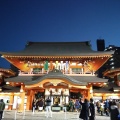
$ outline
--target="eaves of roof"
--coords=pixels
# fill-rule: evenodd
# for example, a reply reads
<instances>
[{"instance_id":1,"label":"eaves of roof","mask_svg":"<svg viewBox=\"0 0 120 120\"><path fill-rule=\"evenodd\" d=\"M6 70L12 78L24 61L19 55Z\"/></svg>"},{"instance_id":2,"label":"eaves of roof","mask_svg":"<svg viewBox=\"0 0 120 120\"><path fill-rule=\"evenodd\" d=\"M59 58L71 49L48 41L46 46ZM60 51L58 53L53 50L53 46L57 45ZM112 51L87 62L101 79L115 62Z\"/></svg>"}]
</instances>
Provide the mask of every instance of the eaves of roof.
<instances>
[{"instance_id":1,"label":"eaves of roof","mask_svg":"<svg viewBox=\"0 0 120 120\"><path fill-rule=\"evenodd\" d=\"M95 83L93 82L98 83L101 82L99 83L104 82L108 82L108 79L100 78L96 76L72 76L74 79L79 80L82 82Z\"/></svg>"},{"instance_id":2,"label":"eaves of roof","mask_svg":"<svg viewBox=\"0 0 120 120\"><path fill-rule=\"evenodd\" d=\"M111 83L109 82L107 86L102 87L98 89L93 89L93 93L117 93L119 92L114 92L114 90L120 90L120 87L113 83Z\"/></svg>"},{"instance_id":3,"label":"eaves of roof","mask_svg":"<svg viewBox=\"0 0 120 120\"><path fill-rule=\"evenodd\" d=\"M97 89L95 89L94 88L93 93L113 93L113 91L106 90L104 89L99 89L101 90Z\"/></svg>"},{"instance_id":4,"label":"eaves of roof","mask_svg":"<svg viewBox=\"0 0 120 120\"><path fill-rule=\"evenodd\" d=\"M36 84L46 79L65 79L69 81L74 84L81 85L87 85L87 82L83 82L76 80L71 77L64 75L58 75L54 76L50 75L46 75L42 76L41 77L39 76L19 76L11 78L8 78L4 80L7 82L20 82L26 84L24 85L29 85Z\"/></svg>"},{"instance_id":5,"label":"eaves of roof","mask_svg":"<svg viewBox=\"0 0 120 120\"><path fill-rule=\"evenodd\" d=\"M60 74L56 75L53 75L47 74L43 76L19 76L11 78L8 78L4 80L7 82L20 82L26 84L24 85L29 85L36 84L46 79L65 79L74 84L79 85L87 85L88 83L92 83L96 82L94 83L101 82L106 82L109 80L107 79L102 79L95 76L69 76Z\"/></svg>"},{"instance_id":6,"label":"eaves of roof","mask_svg":"<svg viewBox=\"0 0 120 120\"><path fill-rule=\"evenodd\" d=\"M1 86L2 91L0 93L3 92L1 93L5 92L3 93L8 92L20 92L20 87L16 87L7 85L3 85L5 86Z\"/></svg>"},{"instance_id":7,"label":"eaves of roof","mask_svg":"<svg viewBox=\"0 0 120 120\"><path fill-rule=\"evenodd\" d=\"M74 56L80 57L78 56L84 57L88 56L91 57L100 56L98 57L102 56L101 57L105 56L109 56L115 53L113 51L103 52L105 51L101 52L95 51L89 52L91 51L85 52L77 52L71 51L67 52L65 51L59 52L55 52L56 50L53 51L45 52L37 52L39 51L35 52L30 52L32 51L28 52L23 52L25 51L17 52L0 52L1 55L12 56L19 56L17 57L21 56L19 57L25 56L32 57L33 56L37 57L38 56L42 56L40 57L45 56L49 56L47 57L51 56L49 57L54 56L60 56L67 57L65 56L69 57L72 56L76 57Z\"/></svg>"},{"instance_id":8,"label":"eaves of roof","mask_svg":"<svg viewBox=\"0 0 120 120\"><path fill-rule=\"evenodd\" d=\"M15 72L10 69L0 68L0 72L4 73L5 77L8 76L14 76L15 74Z\"/></svg>"},{"instance_id":9,"label":"eaves of roof","mask_svg":"<svg viewBox=\"0 0 120 120\"><path fill-rule=\"evenodd\" d=\"M118 73L120 73L120 68L116 68L111 70L107 70L103 73L105 76L110 76L112 75L114 76L117 75ZM115 75L114 75L115 72ZM117 74L116 74L117 73Z\"/></svg>"}]
</instances>

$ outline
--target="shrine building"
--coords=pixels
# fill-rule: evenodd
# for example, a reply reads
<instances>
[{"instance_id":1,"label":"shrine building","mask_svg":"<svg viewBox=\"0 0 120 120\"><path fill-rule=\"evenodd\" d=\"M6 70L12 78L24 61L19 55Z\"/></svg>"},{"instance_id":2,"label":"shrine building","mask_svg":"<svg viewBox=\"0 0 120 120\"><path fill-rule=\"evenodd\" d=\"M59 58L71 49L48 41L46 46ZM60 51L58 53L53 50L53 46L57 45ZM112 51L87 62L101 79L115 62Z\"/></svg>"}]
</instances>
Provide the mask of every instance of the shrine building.
<instances>
[{"instance_id":1,"label":"shrine building","mask_svg":"<svg viewBox=\"0 0 120 120\"><path fill-rule=\"evenodd\" d=\"M2 85L3 79L6 84L0 88L0 96L4 97L4 98L9 100L9 104L8 109L16 109L19 103L19 111L23 111L24 106L26 110L32 110L32 103L36 96L46 99L49 95L52 101L52 105L54 105L55 99L58 98L60 106L64 101L67 105L70 99L77 99L80 97L86 98L88 99L98 97L105 99L105 95L100 91L94 92L93 87L99 87L101 88L108 84L108 79L102 78L98 78L96 72L103 65L111 58L114 53L113 51L95 51L91 49L90 41L85 41L83 42L28 42L24 49L20 51L16 52L0 52L1 56L5 59L11 64L18 68L19 72L17 76L14 76L15 73L10 70L0 69L1 81L0 81ZM115 94L118 95L120 94Z\"/></svg>"}]
</instances>

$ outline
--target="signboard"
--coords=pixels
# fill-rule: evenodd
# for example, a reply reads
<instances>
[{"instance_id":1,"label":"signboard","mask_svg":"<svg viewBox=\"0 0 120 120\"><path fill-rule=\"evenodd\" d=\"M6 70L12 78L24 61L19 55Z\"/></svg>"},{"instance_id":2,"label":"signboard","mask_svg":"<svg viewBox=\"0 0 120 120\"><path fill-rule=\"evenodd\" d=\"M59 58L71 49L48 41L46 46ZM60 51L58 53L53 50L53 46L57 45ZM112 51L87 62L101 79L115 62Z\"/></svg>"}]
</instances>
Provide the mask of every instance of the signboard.
<instances>
[{"instance_id":1,"label":"signboard","mask_svg":"<svg viewBox=\"0 0 120 120\"><path fill-rule=\"evenodd\" d=\"M61 107L57 106L59 107L52 107L52 111L60 111L61 109Z\"/></svg>"}]
</instances>

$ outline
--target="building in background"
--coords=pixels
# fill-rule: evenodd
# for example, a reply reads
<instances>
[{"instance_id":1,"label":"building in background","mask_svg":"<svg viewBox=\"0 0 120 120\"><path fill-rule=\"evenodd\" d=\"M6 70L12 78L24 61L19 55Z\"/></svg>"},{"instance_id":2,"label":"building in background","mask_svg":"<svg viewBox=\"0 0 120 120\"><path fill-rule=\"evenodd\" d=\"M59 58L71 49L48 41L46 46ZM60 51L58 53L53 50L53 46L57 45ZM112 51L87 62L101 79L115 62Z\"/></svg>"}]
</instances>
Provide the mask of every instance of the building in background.
<instances>
[{"instance_id":1,"label":"building in background","mask_svg":"<svg viewBox=\"0 0 120 120\"><path fill-rule=\"evenodd\" d=\"M105 49L105 40L103 39L97 39L96 43L97 41L97 51L104 51Z\"/></svg>"},{"instance_id":2,"label":"building in background","mask_svg":"<svg viewBox=\"0 0 120 120\"><path fill-rule=\"evenodd\" d=\"M102 67L98 69L97 73L98 75L98 77L103 78L109 79L108 80L108 84L105 86L101 88L96 89L94 90L97 94L99 93L100 95L102 91L107 96L108 93L108 96L110 92L111 94L112 95L107 98L115 99L119 99L119 96L116 96L112 94L113 92L117 94L118 93L120 92L120 76L119 78L120 74L120 47L114 46L115 45L110 45L103 50L105 51L113 51L114 53Z\"/></svg>"}]
</instances>

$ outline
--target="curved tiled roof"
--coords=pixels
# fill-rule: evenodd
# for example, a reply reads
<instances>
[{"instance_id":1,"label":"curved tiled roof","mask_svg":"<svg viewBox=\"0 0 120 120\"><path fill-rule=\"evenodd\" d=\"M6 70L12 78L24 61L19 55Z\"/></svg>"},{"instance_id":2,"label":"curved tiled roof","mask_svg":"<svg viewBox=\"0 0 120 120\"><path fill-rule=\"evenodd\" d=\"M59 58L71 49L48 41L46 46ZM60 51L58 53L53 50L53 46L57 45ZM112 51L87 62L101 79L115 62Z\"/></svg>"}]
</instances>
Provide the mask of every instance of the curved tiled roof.
<instances>
[{"instance_id":1,"label":"curved tiled roof","mask_svg":"<svg viewBox=\"0 0 120 120\"><path fill-rule=\"evenodd\" d=\"M8 78L4 80L7 82L21 82L25 84L25 85L29 85L36 84L46 79L64 79L71 82L72 83L78 85L87 85L88 83L97 82L107 82L108 80L109 79L105 79L99 78L95 76L69 76L62 74L63 73L57 70L53 70L55 71L52 71L45 75L41 76L19 76L11 78Z\"/></svg>"},{"instance_id":2,"label":"curved tiled roof","mask_svg":"<svg viewBox=\"0 0 120 120\"><path fill-rule=\"evenodd\" d=\"M1 87L2 91L0 91L5 93L6 92L20 92L20 87L11 86L7 85L5 85Z\"/></svg>"},{"instance_id":3,"label":"curved tiled roof","mask_svg":"<svg viewBox=\"0 0 120 120\"><path fill-rule=\"evenodd\" d=\"M92 56L105 55L109 55L113 54L113 51L93 51L91 48L90 41L86 41L82 42L28 42L28 43L25 48L24 50L17 52L0 52L0 54L5 55L22 56Z\"/></svg>"},{"instance_id":4,"label":"curved tiled roof","mask_svg":"<svg viewBox=\"0 0 120 120\"><path fill-rule=\"evenodd\" d=\"M109 82L107 86L102 87L98 89L93 89L93 93L119 93L120 90L120 87L115 84L116 83L111 83ZM119 90L118 92L114 92L114 90Z\"/></svg>"},{"instance_id":5,"label":"curved tiled roof","mask_svg":"<svg viewBox=\"0 0 120 120\"><path fill-rule=\"evenodd\" d=\"M71 77L64 75L60 75L54 76L50 75L47 75L43 76L39 77L41 76L19 76L11 78L8 78L4 80L7 82L21 82L25 84L26 85L31 85L36 84L46 79L66 79L68 81L72 82L73 84L82 85L87 85L87 82L83 82L76 80Z\"/></svg>"},{"instance_id":6,"label":"curved tiled roof","mask_svg":"<svg viewBox=\"0 0 120 120\"><path fill-rule=\"evenodd\" d=\"M106 76L112 77L116 76L118 76L116 75L120 73L120 68L114 68L116 69L107 70L103 73L105 77Z\"/></svg>"},{"instance_id":7,"label":"curved tiled roof","mask_svg":"<svg viewBox=\"0 0 120 120\"><path fill-rule=\"evenodd\" d=\"M3 73L3 76L8 77L16 75L15 74L15 72L10 69L8 69L0 68L0 73Z\"/></svg>"}]
</instances>

